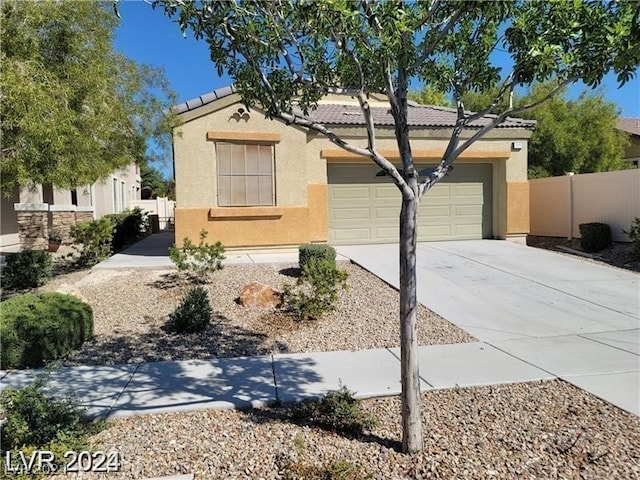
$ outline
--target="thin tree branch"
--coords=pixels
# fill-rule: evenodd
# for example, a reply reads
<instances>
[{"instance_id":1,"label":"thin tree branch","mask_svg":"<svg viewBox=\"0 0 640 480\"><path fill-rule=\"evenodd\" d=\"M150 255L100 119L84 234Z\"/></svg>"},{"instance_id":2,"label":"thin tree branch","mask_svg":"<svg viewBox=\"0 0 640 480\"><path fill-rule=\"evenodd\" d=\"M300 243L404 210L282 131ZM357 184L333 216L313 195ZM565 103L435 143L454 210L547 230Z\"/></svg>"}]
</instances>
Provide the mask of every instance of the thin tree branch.
<instances>
[{"instance_id":1,"label":"thin tree branch","mask_svg":"<svg viewBox=\"0 0 640 480\"><path fill-rule=\"evenodd\" d=\"M421 29L425 24L429 22L429 21L438 9L440 6L440 0L434 0L423 18L418 21L414 26L414 31Z\"/></svg>"},{"instance_id":2,"label":"thin tree branch","mask_svg":"<svg viewBox=\"0 0 640 480\"><path fill-rule=\"evenodd\" d=\"M483 127L461 145L451 154L454 159L467 149L476 141L504 121L508 116L527 110L537 107L546 103L560 90L569 83L576 80L574 78L564 80L557 85L543 98L537 101L527 105L515 108L509 108L500 114L488 124Z\"/></svg>"},{"instance_id":3,"label":"thin tree branch","mask_svg":"<svg viewBox=\"0 0 640 480\"><path fill-rule=\"evenodd\" d=\"M440 30L437 36L431 44L424 46L426 47L424 51L416 63L419 65L428 59L431 55L440 42L457 22L464 12L466 10L461 6L450 18L445 27Z\"/></svg>"}]
</instances>

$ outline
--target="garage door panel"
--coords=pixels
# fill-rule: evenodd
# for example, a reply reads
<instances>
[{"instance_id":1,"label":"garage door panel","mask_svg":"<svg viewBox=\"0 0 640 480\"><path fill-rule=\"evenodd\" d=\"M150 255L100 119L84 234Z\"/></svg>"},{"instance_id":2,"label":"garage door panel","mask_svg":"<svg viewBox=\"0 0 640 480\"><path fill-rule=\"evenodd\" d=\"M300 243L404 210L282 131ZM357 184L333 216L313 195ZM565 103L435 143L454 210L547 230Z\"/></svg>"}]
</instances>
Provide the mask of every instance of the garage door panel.
<instances>
[{"instance_id":1,"label":"garage door panel","mask_svg":"<svg viewBox=\"0 0 640 480\"><path fill-rule=\"evenodd\" d=\"M482 184L462 184L460 185L454 185L453 187L454 191L454 195L461 197L467 196L482 197L483 193L483 188Z\"/></svg>"},{"instance_id":2,"label":"garage door panel","mask_svg":"<svg viewBox=\"0 0 640 480\"><path fill-rule=\"evenodd\" d=\"M424 219L440 217L447 217L447 218L451 216L451 205L446 204L444 205L421 205L419 209L418 216L419 219Z\"/></svg>"},{"instance_id":3,"label":"garage door panel","mask_svg":"<svg viewBox=\"0 0 640 480\"><path fill-rule=\"evenodd\" d=\"M398 221L398 213L399 209L391 207L378 207L374 208L374 212L375 218L381 220L385 220Z\"/></svg>"},{"instance_id":4,"label":"garage door panel","mask_svg":"<svg viewBox=\"0 0 640 480\"><path fill-rule=\"evenodd\" d=\"M332 217L335 220L356 220L361 219L370 220L370 208L366 207L362 207L360 208L346 208L334 209Z\"/></svg>"},{"instance_id":5,"label":"garage door panel","mask_svg":"<svg viewBox=\"0 0 640 480\"><path fill-rule=\"evenodd\" d=\"M424 225L418 226L418 239L427 237L432 238L438 237L439 240L446 239L451 237L451 227L448 225L430 225L426 224Z\"/></svg>"},{"instance_id":6,"label":"garage door panel","mask_svg":"<svg viewBox=\"0 0 640 480\"><path fill-rule=\"evenodd\" d=\"M481 221L482 217L482 205L455 205L453 211L454 209L456 217L474 215L473 221Z\"/></svg>"},{"instance_id":7,"label":"garage door panel","mask_svg":"<svg viewBox=\"0 0 640 480\"><path fill-rule=\"evenodd\" d=\"M370 241L372 241L371 232L369 228L351 228L337 229L331 232L331 242L336 244L361 243L363 239Z\"/></svg>"},{"instance_id":8,"label":"garage door panel","mask_svg":"<svg viewBox=\"0 0 640 480\"><path fill-rule=\"evenodd\" d=\"M339 244L397 242L399 234L400 193L388 177L375 177L378 168L365 165L349 164L328 164L329 190L329 217L330 243ZM491 194L492 168L490 164L463 164L456 167L454 171L427 193L420 203L418 213L418 241L462 239L478 239L491 235Z\"/></svg>"},{"instance_id":9,"label":"garage door panel","mask_svg":"<svg viewBox=\"0 0 640 480\"><path fill-rule=\"evenodd\" d=\"M390 227L379 227L375 228L375 237L380 241L385 241L396 242L399 237L399 229L397 226L395 227L388 226Z\"/></svg>"},{"instance_id":10,"label":"garage door panel","mask_svg":"<svg viewBox=\"0 0 640 480\"><path fill-rule=\"evenodd\" d=\"M382 185L378 186L374 186L370 187L372 191L370 196L375 200L395 201L399 207L401 200L400 193L398 189L395 185Z\"/></svg>"},{"instance_id":11,"label":"garage door panel","mask_svg":"<svg viewBox=\"0 0 640 480\"><path fill-rule=\"evenodd\" d=\"M363 201L370 200L370 188L367 186L341 186L341 187L332 191L332 198L335 200L354 200Z\"/></svg>"}]
</instances>

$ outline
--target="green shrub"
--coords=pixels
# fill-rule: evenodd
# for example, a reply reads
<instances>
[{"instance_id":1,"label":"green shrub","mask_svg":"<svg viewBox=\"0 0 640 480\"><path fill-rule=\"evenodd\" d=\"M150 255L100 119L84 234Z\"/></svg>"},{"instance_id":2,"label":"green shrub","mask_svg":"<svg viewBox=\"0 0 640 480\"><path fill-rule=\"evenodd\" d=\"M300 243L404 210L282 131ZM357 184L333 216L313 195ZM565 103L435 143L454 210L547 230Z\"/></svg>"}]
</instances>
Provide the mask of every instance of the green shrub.
<instances>
[{"instance_id":1,"label":"green shrub","mask_svg":"<svg viewBox=\"0 0 640 480\"><path fill-rule=\"evenodd\" d=\"M184 238L182 248L177 248L174 244L169 250L169 256L172 261L177 267L179 271L187 271L193 274L201 281L206 281L207 275L223 268L224 253L225 249L219 241L212 245L205 242L208 233L205 229L200 232L200 241L198 247L188 238Z\"/></svg>"},{"instance_id":2,"label":"green shrub","mask_svg":"<svg viewBox=\"0 0 640 480\"><path fill-rule=\"evenodd\" d=\"M191 333L203 331L209 325L212 313L207 292L203 287L194 287L185 296L175 311L170 314L169 319L169 324L170 330L180 333Z\"/></svg>"},{"instance_id":3,"label":"green shrub","mask_svg":"<svg viewBox=\"0 0 640 480\"><path fill-rule=\"evenodd\" d=\"M126 246L134 242L139 238L146 235L149 229L148 213L142 211L138 206L131 210L127 210L117 214L110 214L103 217L111 220L114 229L111 244L111 248L113 252L117 252Z\"/></svg>"},{"instance_id":4,"label":"green shrub","mask_svg":"<svg viewBox=\"0 0 640 480\"><path fill-rule=\"evenodd\" d=\"M375 427L378 423L377 419L363 409L361 401L353 396L355 394L342 385L339 390L328 392L319 402L305 402L293 406L290 412L291 419L297 422L308 423L337 433L357 436L362 434L364 430Z\"/></svg>"},{"instance_id":5,"label":"green shrub","mask_svg":"<svg viewBox=\"0 0 640 480\"><path fill-rule=\"evenodd\" d=\"M624 233L628 235L630 239L633 243L633 247L634 254L637 259L640 259L640 217L635 217L628 231L627 230L623 230Z\"/></svg>"},{"instance_id":6,"label":"green shrub","mask_svg":"<svg viewBox=\"0 0 640 480\"><path fill-rule=\"evenodd\" d=\"M79 451L88 449L88 436L96 433L104 427L104 422L92 422L68 399L56 399L46 396L42 391L42 379L36 379L33 383L20 389L6 388L0 394L0 408L7 419L0 432L0 440L3 451L13 451L11 456L15 459L18 455L18 448L28 459L34 450L48 450L54 453L57 464L61 466L64 462L64 453L70 450Z\"/></svg>"},{"instance_id":7,"label":"green shrub","mask_svg":"<svg viewBox=\"0 0 640 480\"><path fill-rule=\"evenodd\" d=\"M0 369L40 367L48 361L57 359L80 347L84 341L93 336L93 315L91 307L73 296L49 292L41 292L14 297L0 303Z\"/></svg>"},{"instance_id":8,"label":"green shrub","mask_svg":"<svg viewBox=\"0 0 640 480\"><path fill-rule=\"evenodd\" d=\"M6 264L2 271L2 284L4 288L17 289L35 288L43 285L52 277L52 265L51 254L44 251L26 249L19 252L7 255L6 260Z\"/></svg>"},{"instance_id":9,"label":"green shrub","mask_svg":"<svg viewBox=\"0 0 640 480\"><path fill-rule=\"evenodd\" d=\"M80 266L91 266L110 256L114 227L110 219L104 217L97 220L79 223L71 226L70 233L74 240L74 249L79 252L79 256L76 261Z\"/></svg>"},{"instance_id":10,"label":"green shrub","mask_svg":"<svg viewBox=\"0 0 640 480\"><path fill-rule=\"evenodd\" d=\"M348 277L348 273L337 268L335 262L325 258L319 259L312 256L303 267L301 276L298 280L295 288L290 285L284 285L284 301L288 308L298 320L318 319L323 315L334 310L338 299L338 287L347 288L346 281Z\"/></svg>"},{"instance_id":11,"label":"green shrub","mask_svg":"<svg viewBox=\"0 0 640 480\"><path fill-rule=\"evenodd\" d=\"M611 244L611 231L609 225L597 222L589 223L580 224L579 226L581 237L580 241L581 247L585 252L597 252L605 248Z\"/></svg>"},{"instance_id":12,"label":"green shrub","mask_svg":"<svg viewBox=\"0 0 640 480\"><path fill-rule=\"evenodd\" d=\"M322 260L327 260L336 265L336 252L334 248L328 245L322 244L304 244L299 246L299 266L302 271L311 259Z\"/></svg>"},{"instance_id":13,"label":"green shrub","mask_svg":"<svg viewBox=\"0 0 640 480\"><path fill-rule=\"evenodd\" d=\"M356 480L369 477L363 476L360 469L348 461L340 461L331 463L325 466L319 466L307 463L300 460L288 463L281 468L282 480L298 480L302 479L309 480Z\"/></svg>"}]
</instances>

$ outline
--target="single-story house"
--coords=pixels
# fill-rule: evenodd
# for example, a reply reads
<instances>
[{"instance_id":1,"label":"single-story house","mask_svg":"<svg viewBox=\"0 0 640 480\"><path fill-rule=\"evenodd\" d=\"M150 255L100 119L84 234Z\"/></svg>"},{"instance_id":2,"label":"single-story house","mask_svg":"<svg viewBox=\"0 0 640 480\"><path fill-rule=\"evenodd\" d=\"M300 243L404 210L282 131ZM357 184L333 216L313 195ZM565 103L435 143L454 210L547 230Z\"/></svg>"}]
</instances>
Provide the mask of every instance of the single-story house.
<instances>
[{"instance_id":1,"label":"single-story house","mask_svg":"<svg viewBox=\"0 0 640 480\"><path fill-rule=\"evenodd\" d=\"M397 188L370 159L349 153L333 144L323 135L267 118L259 109L247 110L232 86L219 89L174 107L182 122L173 134L176 190L175 228L178 245L186 237L197 241L201 229L208 231L210 241L220 240L225 246L242 249L296 246L303 243L356 244L398 242L400 194ZM418 237L420 241L493 238L523 241L529 230L529 188L527 178L527 143L536 122L513 118L508 120L474 144L455 161L453 172L424 196L419 208ZM438 163L448 142L456 117L455 110L411 103L408 117L413 155L419 171ZM319 104L317 110L309 112L310 117L326 125L347 141L366 147L366 137L362 114L355 98L329 94ZM384 97L370 99L377 132L377 147L384 156L400 164L391 115ZM470 136L488 121L488 117L473 122L463 135Z\"/></svg>"},{"instance_id":2,"label":"single-story house","mask_svg":"<svg viewBox=\"0 0 640 480\"><path fill-rule=\"evenodd\" d=\"M634 164L638 168L640 161L640 118L621 118L617 120L617 129L629 135L629 140L630 142L625 149L624 156L624 161Z\"/></svg>"},{"instance_id":3,"label":"single-story house","mask_svg":"<svg viewBox=\"0 0 640 480\"><path fill-rule=\"evenodd\" d=\"M107 214L120 212L128 208L129 202L141 199L141 180L139 166L134 163L127 167L113 172L110 177L87 186L79 187L74 190L58 189L48 185L36 184L18 189L7 199L3 193L1 200L1 216L0 247L6 250L14 250L20 247L44 248L47 242L46 232L55 229L63 236L63 240L68 241L69 225L74 222L99 218Z\"/></svg>"}]
</instances>

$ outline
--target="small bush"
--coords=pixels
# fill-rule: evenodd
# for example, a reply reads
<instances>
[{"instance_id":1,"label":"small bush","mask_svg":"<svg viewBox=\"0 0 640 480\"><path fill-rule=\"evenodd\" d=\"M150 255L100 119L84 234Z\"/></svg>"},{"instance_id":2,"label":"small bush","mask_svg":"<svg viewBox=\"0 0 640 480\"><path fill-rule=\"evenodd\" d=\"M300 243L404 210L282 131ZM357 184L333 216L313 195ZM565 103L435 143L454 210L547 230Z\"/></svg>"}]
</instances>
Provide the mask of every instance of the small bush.
<instances>
[{"instance_id":1,"label":"small bush","mask_svg":"<svg viewBox=\"0 0 640 480\"><path fill-rule=\"evenodd\" d=\"M304 244L299 246L299 266L302 271L308 263L313 259L320 260L327 260L335 266L336 264L336 252L334 248L328 245L322 244Z\"/></svg>"},{"instance_id":2,"label":"small bush","mask_svg":"<svg viewBox=\"0 0 640 480\"><path fill-rule=\"evenodd\" d=\"M640 260L640 217L635 217L628 231L624 230L623 232L628 235L633 244L634 249L633 249L635 257Z\"/></svg>"},{"instance_id":3,"label":"small bush","mask_svg":"<svg viewBox=\"0 0 640 480\"><path fill-rule=\"evenodd\" d=\"M2 427L0 434L0 441L4 451L14 451L12 457L18 457L17 448L28 458L34 450L49 450L54 453L57 465L62 465L64 461L63 455L66 451L73 450L77 451L86 450L88 445L87 439L89 435L96 433L105 426L103 422L91 422L87 419L82 411L75 407L69 399L54 399L47 396L42 392L42 379L36 379L33 383L20 389L6 388L0 394L0 407L6 418L6 422Z\"/></svg>"},{"instance_id":4,"label":"small bush","mask_svg":"<svg viewBox=\"0 0 640 480\"><path fill-rule=\"evenodd\" d=\"M310 258L302 269L302 275L298 280L296 289L290 285L284 285L284 301L288 308L298 320L318 319L325 314L334 310L338 299L338 287L347 288L346 281L348 277L348 273L337 268L334 261L324 258Z\"/></svg>"},{"instance_id":5,"label":"small bush","mask_svg":"<svg viewBox=\"0 0 640 480\"><path fill-rule=\"evenodd\" d=\"M209 325L212 313L207 292L203 287L194 287L185 296L176 310L169 315L169 326L170 330L180 333L191 333L203 331Z\"/></svg>"},{"instance_id":6,"label":"small bush","mask_svg":"<svg viewBox=\"0 0 640 480\"><path fill-rule=\"evenodd\" d=\"M138 206L132 210L127 210L117 214L104 215L112 222L114 230L111 245L112 252L117 252L126 246L134 242L139 238L146 235L149 230L149 223L147 213L142 211Z\"/></svg>"},{"instance_id":7,"label":"small bush","mask_svg":"<svg viewBox=\"0 0 640 480\"><path fill-rule=\"evenodd\" d=\"M208 233L205 229L200 232L200 241L198 247L188 238L184 238L182 248L177 248L174 244L169 250L169 256L172 261L177 267L179 271L188 271L197 277L202 282L206 281L207 275L223 268L224 253L225 249L219 241L212 245L205 242Z\"/></svg>"},{"instance_id":8,"label":"small bush","mask_svg":"<svg viewBox=\"0 0 640 480\"><path fill-rule=\"evenodd\" d=\"M364 411L360 400L355 398L353 393L343 385L339 390L327 393L319 402L305 402L294 406L290 413L292 420L311 424L327 430L342 434L359 436L367 429L373 428L378 424L378 420L372 415Z\"/></svg>"},{"instance_id":9,"label":"small bush","mask_svg":"<svg viewBox=\"0 0 640 480\"><path fill-rule=\"evenodd\" d=\"M41 367L48 361L57 359L80 347L84 341L93 336L93 315L91 307L73 296L49 292L41 292L14 297L0 303L0 369Z\"/></svg>"},{"instance_id":10,"label":"small bush","mask_svg":"<svg viewBox=\"0 0 640 480\"><path fill-rule=\"evenodd\" d=\"M597 222L589 223L580 224L579 226L581 237L580 241L581 247L585 252L597 252L605 248L611 244L611 231L609 225Z\"/></svg>"},{"instance_id":11,"label":"small bush","mask_svg":"<svg viewBox=\"0 0 640 480\"><path fill-rule=\"evenodd\" d=\"M111 247L114 228L112 221L104 217L97 220L79 223L71 226L70 230L70 234L74 240L74 249L80 253L76 261L80 266L91 266L110 256L112 252Z\"/></svg>"},{"instance_id":12,"label":"small bush","mask_svg":"<svg viewBox=\"0 0 640 480\"><path fill-rule=\"evenodd\" d=\"M11 289L18 289L35 288L43 285L52 277L52 264L51 255L44 251L26 249L19 252L9 254L6 258L6 264L2 271L2 283L3 287Z\"/></svg>"},{"instance_id":13,"label":"small bush","mask_svg":"<svg viewBox=\"0 0 640 480\"><path fill-rule=\"evenodd\" d=\"M347 461L342 460L325 466L319 466L303 462L304 461L291 462L282 466L281 473L283 480L297 480L301 479L310 480L356 480L369 477L363 477L360 468Z\"/></svg>"}]
</instances>

